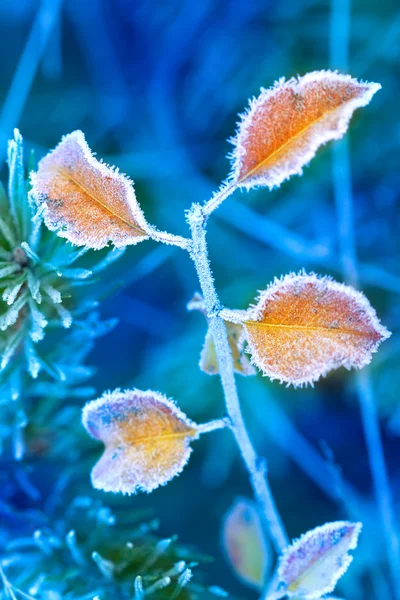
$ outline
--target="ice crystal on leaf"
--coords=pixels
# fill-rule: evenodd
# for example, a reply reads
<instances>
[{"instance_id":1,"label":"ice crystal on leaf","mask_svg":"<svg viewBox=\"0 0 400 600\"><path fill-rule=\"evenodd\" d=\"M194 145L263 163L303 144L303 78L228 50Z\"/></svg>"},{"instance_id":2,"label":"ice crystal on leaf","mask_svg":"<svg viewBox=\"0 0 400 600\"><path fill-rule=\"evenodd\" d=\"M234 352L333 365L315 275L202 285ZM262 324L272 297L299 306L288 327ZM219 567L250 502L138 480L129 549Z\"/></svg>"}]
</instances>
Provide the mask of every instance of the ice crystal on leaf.
<instances>
[{"instance_id":1,"label":"ice crystal on leaf","mask_svg":"<svg viewBox=\"0 0 400 600\"><path fill-rule=\"evenodd\" d=\"M261 589L265 583L271 560L271 554L270 549L267 545L259 513L255 503L245 498L240 498L235 502L226 515L223 527L222 543L228 559L237 576L246 584L257 589Z\"/></svg>"},{"instance_id":2,"label":"ice crystal on leaf","mask_svg":"<svg viewBox=\"0 0 400 600\"><path fill-rule=\"evenodd\" d=\"M131 181L115 169L97 160L92 153L82 132L78 130L64 137L57 147L39 162L38 171L31 176L32 186L31 196L38 207L42 209L45 222L49 229L57 231L59 236L66 238L74 244L99 249L111 242L117 247L135 244L149 237L150 229L138 204Z\"/></svg>"},{"instance_id":3,"label":"ice crystal on leaf","mask_svg":"<svg viewBox=\"0 0 400 600\"><path fill-rule=\"evenodd\" d=\"M173 403L161 394L151 391L144 392L135 389L122 392L117 390L87 404L83 411L83 424L90 435L103 441L105 445L105 452L92 471L92 482L94 487L108 491L131 494L139 490L150 492L180 473L187 462L191 452L189 442L199 436L198 426L187 418Z\"/></svg>"},{"instance_id":4,"label":"ice crystal on leaf","mask_svg":"<svg viewBox=\"0 0 400 600\"><path fill-rule=\"evenodd\" d=\"M252 100L249 108L241 118L236 136L232 141L234 146L231 181L235 185L249 189L259 185L271 188L278 186L292 175L302 173L302 169L313 157L320 146L331 140L340 139L346 131L353 112L358 108L368 104L380 85L375 83L360 82L350 76L328 71L316 71L304 76L287 80L281 79L270 89L262 89L260 95Z\"/></svg>"},{"instance_id":5,"label":"ice crystal on leaf","mask_svg":"<svg viewBox=\"0 0 400 600\"><path fill-rule=\"evenodd\" d=\"M265 375L296 386L311 383L339 366L361 368L370 362L372 355L384 339L388 338L390 334L380 322L374 310L364 295L350 287L327 278L302 273L298 275L292 274L276 280L264 291L260 294L257 304L249 308L247 312L237 311L237 319L243 324L253 362ZM235 318L236 311L229 311L231 319Z\"/></svg>"},{"instance_id":6,"label":"ice crystal on leaf","mask_svg":"<svg viewBox=\"0 0 400 600\"><path fill-rule=\"evenodd\" d=\"M354 523L342 521L328 523L309 531L288 547L280 560L278 571L278 576L280 583L280 590L290 597L299 598L316 599L332 591L340 577L345 573L352 560L349 551L354 550L357 546L358 537L362 527L361 523Z\"/></svg>"}]
</instances>

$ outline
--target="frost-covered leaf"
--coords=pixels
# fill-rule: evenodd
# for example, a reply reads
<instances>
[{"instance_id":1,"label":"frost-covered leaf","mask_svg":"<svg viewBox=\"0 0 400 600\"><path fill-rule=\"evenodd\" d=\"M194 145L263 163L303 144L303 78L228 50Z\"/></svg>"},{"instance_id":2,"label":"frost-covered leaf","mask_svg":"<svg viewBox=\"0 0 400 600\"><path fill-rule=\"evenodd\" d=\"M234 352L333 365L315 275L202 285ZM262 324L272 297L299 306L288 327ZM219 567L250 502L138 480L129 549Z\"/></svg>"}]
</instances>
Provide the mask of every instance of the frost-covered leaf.
<instances>
[{"instance_id":1,"label":"frost-covered leaf","mask_svg":"<svg viewBox=\"0 0 400 600\"><path fill-rule=\"evenodd\" d=\"M24 338L25 332L21 329L17 329L13 331L9 337L1 354L0 367L0 372L4 370L9 363Z\"/></svg>"},{"instance_id":2,"label":"frost-covered leaf","mask_svg":"<svg viewBox=\"0 0 400 600\"><path fill-rule=\"evenodd\" d=\"M130 494L140 490L150 492L181 472L191 453L189 442L198 437L199 432L196 424L191 421L178 409L174 403L158 393L151 391L144 392L135 389L122 392L117 390L87 404L83 410L83 424L90 435L103 441L105 445L104 453L92 471L92 483L94 487L105 491L120 492Z\"/></svg>"},{"instance_id":3,"label":"frost-covered leaf","mask_svg":"<svg viewBox=\"0 0 400 600\"><path fill-rule=\"evenodd\" d=\"M244 352L245 340L243 334L243 325L226 322L226 326L235 372L245 376L254 375L256 372L250 361ZM201 370L210 375L219 374L217 357L213 340L210 331L207 332L199 363Z\"/></svg>"},{"instance_id":4,"label":"frost-covered leaf","mask_svg":"<svg viewBox=\"0 0 400 600\"><path fill-rule=\"evenodd\" d=\"M245 353L244 349L245 345L245 338L242 324L236 323L232 323L225 321L235 372L245 376L254 375L256 372ZM213 340L210 332L208 329L201 353L199 365L201 370L210 375L219 374L217 357ZM187 306L188 310L197 310L203 314L208 321L203 298L197 292Z\"/></svg>"},{"instance_id":5,"label":"frost-covered leaf","mask_svg":"<svg viewBox=\"0 0 400 600\"><path fill-rule=\"evenodd\" d=\"M16 323L21 311L26 305L29 299L28 294L25 292L18 296L17 300L0 316L0 330L4 331Z\"/></svg>"},{"instance_id":6,"label":"frost-covered leaf","mask_svg":"<svg viewBox=\"0 0 400 600\"><path fill-rule=\"evenodd\" d=\"M258 589L263 588L271 562L271 553L266 541L257 507L254 503L245 498L240 498L232 506L226 516L223 526L222 542L229 562L236 574L245 584Z\"/></svg>"},{"instance_id":7,"label":"frost-covered leaf","mask_svg":"<svg viewBox=\"0 0 400 600\"><path fill-rule=\"evenodd\" d=\"M132 183L127 177L96 159L89 148L82 132L78 130L64 137L57 147L40 161L37 172L31 174L32 189L29 195L41 210L47 227L74 244L99 249L111 242L117 247L135 244L149 237L150 228L145 219L136 198Z\"/></svg>"},{"instance_id":8,"label":"frost-covered leaf","mask_svg":"<svg viewBox=\"0 0 400 600\"><path fill-rule=\"evenodd\" d=\"M286 592L289 597L313 599L318 598L332 591L340 577L345 573L353 558L348 553L356 548L359 534L362 527L361 523L339 521L332 523L328 523L312 530L303 535L288 548L280 559L278 575L282 592Z\"/></svg>"},{"instance_id":9,"label":"frost-covered leaf","mask_svg":"<svg viewBox=\"0 0 400 600\"><path fill-rule=\"evenodd\" d=\"M26 184L23 157L23 139L18 129L14 129L14 138L8 142L9 183L8 187L9 199L12 215L20 237L27 238L30 228L30 222L32 217L31 208L26 200Z\"/></svg>"},{"instance_id":10,"label":"frost-covered leaf","mask_svg":"<svg viewBox=\"0 0 400 600\"><path fill-rule=\"evenodd\" d=\"M370 362L372 355L382 341L391 335L380 323L375 311L363 294L350 287L333 281L326 277L318 277L314 274L290 274L274 282L260 294L257 304L246 311L237 311L239 321L243 323L253 363L268 377L295 385L301 385L311 383L326 375L330 370L343 366L348 369L352 367L361 368Z\"/></svg>"},{"instance_id":11,"label":"frost-covered leaf","mask_svg":"<svg viewBox=\"0 0 400 600\"><path fill-rule=\"evenodd\" d=\"M295 174L302 174L302 169L313 157L320 146L331 140L341 138L347 130L349 121L355 109L367 105L375 93L381 86L375 83L359 82L349 76L329 71L319 71L286 81L282 78L270 90L262 89L261 94L250 102L250 106L238 125L237 136L231 141L234 145L232 171L231 179L233 183L249 189L258 185L273 187L278 186L286 179Z\"/></svg>"},{"instance_id":12,"label":"frost-covered leaf","mask_svg":"<svg viewBox=\"0 0 400 600\"><path fill-rule=\"evenodd\" d=\"M207 313L205 305L204 299L200 293L196 292L188 303L187 306L187 310L190 311L196 310L200 312L205 316L207 316Z\"/></svg>"}]
</instances>

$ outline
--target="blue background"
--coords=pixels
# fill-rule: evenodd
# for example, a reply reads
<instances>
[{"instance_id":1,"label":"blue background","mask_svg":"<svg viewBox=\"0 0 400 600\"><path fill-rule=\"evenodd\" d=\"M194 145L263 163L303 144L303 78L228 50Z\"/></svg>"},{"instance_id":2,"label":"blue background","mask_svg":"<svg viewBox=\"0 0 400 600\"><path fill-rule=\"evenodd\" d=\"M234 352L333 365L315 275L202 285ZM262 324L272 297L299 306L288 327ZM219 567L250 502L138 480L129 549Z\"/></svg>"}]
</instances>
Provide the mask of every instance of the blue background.
<instances>
[{"instance_id":1,"label":"blue background","mask_svg":"<svg viewBox=\"0 0 400 600\"><path fill-rule=\"evenodd\" d=\"M227 138L234 134L237 115L261 86L268 87L277 79L324 68L342 68L345 61L346 21L332 21L330 2L318 0L290 0L283 2L229 0L223 1L65 0L58 13L58 1L2 1L0 5L0 138L2 147L16 124L39 158L68 132L82 128L92 149L106 161L117 166L134 180L137 196L150 223L174 233L188 235L185 212L193 202L207 200L229 171ZM400 11L396 0L355 1L351 9L349 71L355 77L381 82L383 88L368 107L356 113L348 136L353 184L355 235L360 266L360 285L393 335L374 359L371 370L396 506L399 502L399 321L399 186ZM88 362L98 368L92 383L99 392L117 387L153 388L173 397L189 416L199 422L224 415L223 399L218 379L201 373L197 366L206 328L202 315L186 312L186 304L199 286L190 259L180 250L147 242L128 249L124 257L103 274L101 316L119 318L119 324L110 334L98 340ZM340 472L361 495L371 500L373 492L353 376L342 368L311 388L294 390L258 377L238 380L246 422L259 452L268 459L270 483L291 538L330 519L347 518L342 500L328 496L340 495ZM231 308L246 308L260 290L276 276L305 268L342 280L333 192L331 147L325 146L300 178L296 176L276 191L237 192L211 217L208 240L213 270L222 302ZM175 534L216 559L206 569L209 581L246 596L253 594L236 582L225 562L220 545L220 522L236 495L251 495L245 471L228 431L213 433L196 443L195 452L182 475L149 496L105 499L123 508L149 507L160 520L163 535ZM346 580L349 597L362 598L360 585L372 585L361 569L361 579ZM374 520L365 526L365 549L382 534ZM55 22L46 40L48 23Z\"/></svg>"}]
</instances>

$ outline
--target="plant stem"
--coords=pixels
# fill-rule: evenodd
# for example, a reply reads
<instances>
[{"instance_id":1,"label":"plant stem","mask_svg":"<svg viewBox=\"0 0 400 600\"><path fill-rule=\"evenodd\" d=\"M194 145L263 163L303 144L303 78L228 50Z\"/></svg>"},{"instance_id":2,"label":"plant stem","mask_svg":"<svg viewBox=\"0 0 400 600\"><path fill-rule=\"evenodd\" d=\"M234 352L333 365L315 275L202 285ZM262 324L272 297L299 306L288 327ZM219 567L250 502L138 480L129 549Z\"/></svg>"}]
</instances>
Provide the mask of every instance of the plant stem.
<instances>
[{"instance_id":1,"label":"plant stem","mask_svg":"<svg viewBox=\"0 0 400 600\"><path fill-rule=\"evenodd\" d=\"M229 196L235 191L237 187L236 183L230 183L222 185L222 186L203 207L203 217L206 218Z\"/></svg>"},{"instance_id":2,"label":"plant stem","mask_svg":"<svg viewBox=\"0 0 400 600\"><path fill-rule=\"evenodd\" d=\"M206 433L207 433L220 429L227 427L230 427L230 420L227 418L223 418L221 419L217 419L197 426L196 431L201 434Z\"/></svg>"},{"instance_id":3,"label":"plant stem","mask_svg":"<svg viewBox=\"0 0 400 600\"><path fill-rule=\"evenodd\" d=\"M372 382L368 370L356 375L357 392L362 418L376 500L385 540L387 556L393 589L393 597L400 600L400 589L397 582L400 569L399 538L395 523L393 501L385 459ZM339 246L343 275L347 282L357 287L358 283L358 266L353 210L352 177L348 143L347 139L336 144L333 150L333 189L337 213ZM332 0L331 11L330 57L332 67L346 71L348 67L349 44L351 17L351 0Z\"/></svg>"},{"instance_id":4,"label":"plant stem","mask_svg":"<svg viewBox=\"0 0 400 600\"><path fill-rule=\"evenodd\" d=\"M258 457L248 435L241 411L234 375L233 363L224 321L219 315L220 305L209 262L206 239L206 217L200 205L194 204L188 214L188 219L191 230L193 243L190 253L195 265L201 288L209 321L209 328L214 342L222 385L228 414L231 421L231 427L249 474L256 499L268 524L269 530L277 552L281 553L288 543L288 539L270 489L266 475L266 463Z\"/></svg>"},{"instance_id":5,"label":"plant stem","mask_svg":"<svg viewBox=\"0 0 400 600\"><path fill-rule=\"evenodd\" d=\"M361 372L356 374L357 395L361 413L364 433L368 454L375 495L386 545L386 551L393 588L393 594L396 599L400 600L400 590L397 584L398 574L400 570L400 552L398 532L395 523L393 501L385 458L376 405L371 377L367 367ZM352 186L349 154L347 144L343 140L335 147L333 156L334 188L334 194L337 208L338 230L344 280L356 287L358 283L357 252L354 237L354 224L352 206Z\"/></svg>"},{"instance_id":6,"label":"plant stem","mask_svg":"<svg viewBox=\"0 0 400 600\"><path fill-rule=\"evenodd\" d=\"M369 460L374 486L376 499L385 537L387 553L392 582L394 596L399 600L400 596L398 585L398 575L400 571L399 539L395 524L392 495L385 460L373 387L369 372L365 370L357 375L357 388L361 411L364 431L367 447Z\"/></svg>"},{"instance_id":7,"label":"plant stem","mask_svg":"<svg viewBox=\"0 0 400 600\"><path fill-rule=\"evenodd\" d=\"M179 247L185 250L189 250L191 240L178 235L175 235L167 232L163 232L153 228L151 232L151 239L169 245L174 245Z\"/></svg>"}]
</instances>

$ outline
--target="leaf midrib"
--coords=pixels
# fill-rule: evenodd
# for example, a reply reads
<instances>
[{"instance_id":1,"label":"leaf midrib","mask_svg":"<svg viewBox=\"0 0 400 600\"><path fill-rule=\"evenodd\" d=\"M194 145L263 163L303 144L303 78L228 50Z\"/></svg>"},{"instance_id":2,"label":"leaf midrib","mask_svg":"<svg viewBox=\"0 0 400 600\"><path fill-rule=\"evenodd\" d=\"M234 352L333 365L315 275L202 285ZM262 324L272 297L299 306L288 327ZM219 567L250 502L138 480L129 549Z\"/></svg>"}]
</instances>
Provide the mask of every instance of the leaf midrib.
<instances>
[{"instance_id":1,"label":"leaf midrib","mask_svg":"<svg viewBox=\"0 0 400 600\"><path fill-rule=\"evenodd\" d=\"M312 561L310 565L306 568L304 572L300 574L296 581L288 585L287 589L290 591L296 591L308 575L312 574L312 571L321 563L326 559L329 558L330 550L337 549L338 543L337 545L332 546L328 551L321 556ZM349 549L346 549L343 554L348 556ZM344 537L340 540L339 545L346 538Z\"/></svg>"},{"instance_id":2,"label":"leaf midrib","mask_svg":"<svg viewBox=\"0 0 400 600\"><path fill-rule=\"evenodd\" d=\"M303 128L286 142L274 151L267 157L260 162L241 178L239 179L238 184L242 183L245 181L260 169L261 169L268 164L268 162L272 160L281 153L292 143L298 139L303 133L309 129L314 125L322 121L323 119L332 114L344 106L350 100L347 100L344 104L340 106L326 112L317 119Z\"/></svg>"},{"instance_id":3,"label":"leaf midrib","mask_svg":"<svg viewBox=\"0 0 400 600\"><path fill-rule=\"evenodd\" d=\"M193 437L197 431L194 429L190 429L185 432L177 432L169 434L165 434L152 436L147 436L135 438L132 439L131 444L134 445L137 443L141 443L146 442L158 440L177 439L188 437ZM124 439L124 440L126 444L126 440Z\"/></svg>"},{"instance_id":4,"label":"leaf midrib","mask_svg":"<svg viewBox=\"0 0 400 600\"><path fill-rule=\"evenodd\" d=\"M84 192L89 197L112 215L123 222L126 225L134 230L138 233L142 235L147 235L145 231L138 226L132 223L117 213L109 206L105 204L98 198L93 194L80 182L67 170L60 168L59 171L71 180L71 182Z\"/></svg>"},{"instance_id":5,"label":"leaf midrib","mask_svg":"<svg viewBox=\"0 0 400 600\"><path fill-rule=\"evenodd\" d=\"M335 334L340 333L345 333L362 337L369 337L371 334L367 332L361 332L356 330L352 330L340 328L332 328L321 326L295 325L268 323L257 321L245 321L243 325L250 326L255 326L269 328L279 328L293 330L320 331L327 333L331 333Z\"/></svg>"}]
</instances>

